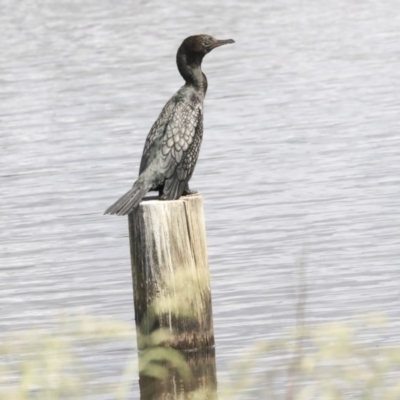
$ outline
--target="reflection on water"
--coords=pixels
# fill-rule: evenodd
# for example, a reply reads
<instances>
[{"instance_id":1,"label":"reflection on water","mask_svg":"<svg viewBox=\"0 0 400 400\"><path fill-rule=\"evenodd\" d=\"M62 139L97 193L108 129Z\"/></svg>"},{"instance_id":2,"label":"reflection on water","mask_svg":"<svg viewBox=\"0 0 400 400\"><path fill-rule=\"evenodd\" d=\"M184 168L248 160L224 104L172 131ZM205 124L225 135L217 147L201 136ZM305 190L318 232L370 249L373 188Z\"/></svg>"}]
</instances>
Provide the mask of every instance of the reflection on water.
<instances>
[{"instance_id":1,"label":"reflection on water","mask_svg":"<svg viewBox=\"0 0 400 400\"><path fill-rule=\"evenodd\" d=\"M351 319L353 315L379 310L387 312L393 322L392 333L373 339L394 342L399 323L399 225L400 221L399 102L400 71L398 48L399 34L396 2L340 0L336 2L297 1L247 2L162 2L58 1L26 0L2 4L0 115L1 226L0 323L1 331L51 325L62 312L105 314L127 320L133 320L132 296L126 219L104 217L101 212L132 183L136 175L145 136L164 103L183 84L175 66L175 52L182 39L190 34L205 32L218 37L233 37L236 44L209 55L203 64L210 83L205 105L205 134L200 159L191 185L204 195L213 293L214 321L218 354L218 370L222 380L232 359L245 354L245 346L257 339L277 337L293 325L294 307L293 287L298 254L307 253L308 291L307 321L311 323L336 319ZM132 348L114 346L89 358L96 368L95 379L117 383L122 366L121 358L136 351Z\"/></svg>"}]
</instances>

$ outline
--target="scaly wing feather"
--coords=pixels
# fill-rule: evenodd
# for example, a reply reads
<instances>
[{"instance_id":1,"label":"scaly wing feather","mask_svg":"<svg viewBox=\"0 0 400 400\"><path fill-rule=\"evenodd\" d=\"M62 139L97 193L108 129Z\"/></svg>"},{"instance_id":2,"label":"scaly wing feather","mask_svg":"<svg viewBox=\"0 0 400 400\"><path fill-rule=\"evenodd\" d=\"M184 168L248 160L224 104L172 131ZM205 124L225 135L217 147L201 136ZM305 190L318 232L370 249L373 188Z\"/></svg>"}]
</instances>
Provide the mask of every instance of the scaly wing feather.
<instances>
[{"instance_id":1,"label":"scaly wing feather","mask_svg":"<svg viewBox=\"0 0 400 400\"><path fill-rule=\"evenodd\" d=\"M165 133L165 129L167 124L174 109L175 103L174 98L171 98L165 105L161 112L159 116L153 125L146 139L144 147L140 166L139 173L140 174L145 170L151 161L151 153L152 155L151 147L160 140L162 140L161 138Z\"/></svg>"},{"instance_id":2,"label":"scaly wing feather","mask_svg":"<svg viewBox=\"0 0 400 400\"><path fill-rule=\"evenodd\" d=\"M171 117L167 125L162 144L161 153L162 151L161 165L165 178L163 193L168 199L176 199L181 196L192 174L197 161L198 156L202 139L203 128L202 121L202 108L201 103L193 102L182 102L177 104Z\"/></svg>"}]
</instances>

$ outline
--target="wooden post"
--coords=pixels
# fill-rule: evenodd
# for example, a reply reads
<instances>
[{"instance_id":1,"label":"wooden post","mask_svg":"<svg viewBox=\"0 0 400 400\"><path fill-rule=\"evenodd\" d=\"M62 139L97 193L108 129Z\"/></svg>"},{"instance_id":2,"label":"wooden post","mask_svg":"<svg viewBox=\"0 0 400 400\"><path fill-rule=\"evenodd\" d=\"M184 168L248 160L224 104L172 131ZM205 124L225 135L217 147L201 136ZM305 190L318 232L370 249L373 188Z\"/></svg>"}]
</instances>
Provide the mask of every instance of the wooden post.
<instances>
[{"instance_id":1,"label":"wooden post","mask_svg":"<svg viewBox=\"0 0 400 400\"><path fill-rule=\"evenodd\" d=\"M145 374L140 374L139 384L140 388L140 400L191 400L198 399L217 400L217 386L215 356L215 348L211 347L206 349L195 351L181 351L181 352L190 372L189 376L184 378L173 369L169 370L168 376L163 379L158 379Z\"/></svg>"},{"instance_id":2,"label":"wooden post","mask_svg":"<svg viewBox=\"0 0 400 400\"><path fill-rule=\"evenodd\" d=\"M193 399L194 394L201 392L208 399L215 399L217 387L211 295L202 197L198 195L190 195L174 201L161 201L154 199L146 199L129 216L129 228L134 296L135 317L139 350L143 350L139 358L141 400ZM155 372L160 371L160 367L166 368L167 373L161 377ZM166 353L165 347L172 347L176 349ZM182 361L186 366L182 370Z\"/></svg>"},{"instance_id":3,"label":"wooden post","mask_svg":"<svg viewBox=\"0 0 400 400\"><path fill-rule=\"evenodd\" d=\"M146 199L129 216L129 228L134 298L135 317L139 351L153 345L148 340L152 333L159 329L170 334L162 336L162 344L177 349L185 350L204 349L214 345L214 339L210 283L202 196L192 194L173 201L161 201L154 199Z\"/></svg>"}]
</instances>

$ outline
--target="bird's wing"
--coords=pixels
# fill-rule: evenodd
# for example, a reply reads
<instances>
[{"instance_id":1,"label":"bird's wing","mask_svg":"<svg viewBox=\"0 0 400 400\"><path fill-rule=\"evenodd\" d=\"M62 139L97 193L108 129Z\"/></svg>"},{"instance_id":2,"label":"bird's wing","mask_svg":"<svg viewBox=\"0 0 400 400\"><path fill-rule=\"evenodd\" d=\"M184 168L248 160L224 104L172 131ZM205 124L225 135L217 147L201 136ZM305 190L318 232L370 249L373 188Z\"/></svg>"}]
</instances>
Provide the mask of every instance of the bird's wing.
<instances>
[{"instance_id":1,"label":"bird's wing","mask_svg":"<svg viewBox=\"0 0 400 400\"><path fill-rule=\"evenodd\" d=\"M178 199L183 192L193 172L197 160L202 138L203 129L202 122L202 104L195 102L181 102L176 104L172 115L166 127L161 149L161 168L164 174L165 178L163 193L168 199Z\"/></svg>"},{"instance_id":2,"label":"bird's wing","mask_svg":"<svg viewBox=\"0 0 400 400\"><path fill-rule=\"evenodd\" d=\"M156 121L154 123L150 131L147 136L143 151L139 172L139 174L143 172L149 164L151 152L150 149L153 144L157 142L157 137L160 141L165 132L165 129L175 105L175 101L172 97L165 105Z\"/></svg>"}]
</instances>

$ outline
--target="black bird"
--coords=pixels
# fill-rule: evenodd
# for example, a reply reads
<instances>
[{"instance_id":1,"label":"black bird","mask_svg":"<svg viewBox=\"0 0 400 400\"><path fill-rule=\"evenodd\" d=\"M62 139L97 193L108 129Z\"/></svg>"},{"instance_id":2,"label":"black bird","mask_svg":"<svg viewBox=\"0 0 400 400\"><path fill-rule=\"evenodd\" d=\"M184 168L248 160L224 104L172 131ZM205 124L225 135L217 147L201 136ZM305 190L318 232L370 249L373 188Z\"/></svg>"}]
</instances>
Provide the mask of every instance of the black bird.
<instances>
[{"instance_id":1,"label":"black bird","mask_svg":"<svg viewBox=\"0 0 400 400\"><path fill-rule=\"evenodd\" d=\"M235 42L231 39L227 40L218 40L208 35L197 35L186 38L182 43L177 52L177 65L180 73L186 82L184 86L180 88L166 104L151 129L146 140L141 161L138 179L130 190L106 210L105 214L125 215L130 213L141 201L148 191L159 191L160 199L165 200L177 199L182 195L196 193L189 190L188 183L193 173L198 157L203 135L203 104L207 89L207 78L200 68L204 56L216 47Z\"/></svg>"}]
</instances>

